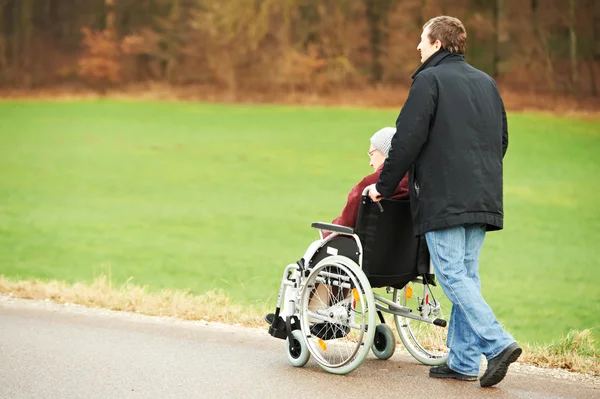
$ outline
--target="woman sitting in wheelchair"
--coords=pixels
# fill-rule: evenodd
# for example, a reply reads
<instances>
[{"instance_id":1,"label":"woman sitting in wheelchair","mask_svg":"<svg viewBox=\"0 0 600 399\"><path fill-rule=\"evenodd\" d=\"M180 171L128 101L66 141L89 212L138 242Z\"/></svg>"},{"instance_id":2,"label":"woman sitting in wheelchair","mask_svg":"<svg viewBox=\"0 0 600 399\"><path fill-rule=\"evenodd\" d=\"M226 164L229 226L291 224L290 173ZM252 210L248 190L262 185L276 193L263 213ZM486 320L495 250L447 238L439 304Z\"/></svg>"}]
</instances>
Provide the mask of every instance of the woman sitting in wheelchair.
<instances>
[{"instance_id":1,"label":"woman sitting in wheelchair","mask_svg":"<svg viewBox=\"0 0 600 399\"><path fill-rule=\"evenodd\" d=\"M340 215L332 221L332 224L354 228L356 225L362 194L366 187L377 182L384 162L388 155L391 145L391 141L396 131L396 128L390 127L384 127L375 133L370 139L370 146L368 154L370 160L369 164L375 171L365 177L353 187L348 196L347 201ZM345 331L344 329L334 328L328 322L314 324L311 329L313 334L326 340L340 337ZM408 176L406 174L399 184L391 199L405 200L409 198L408 185ZM284 331L285 317L293 315L293 310L289 309L288 302L284 297L284 306L278 321L279 330ZM322 240L317 240L310 245L304 255L303 259L311 259L315 252L320 248ZM324 295L333 295L326 288L321 285L316 287L316 291ZM265 316L265 321L272 326L275 318L275 313L270 313ZM333 232L327 231L323 233L323 238L328 237ZM280 338L284 338L287 336L281 333ZM339 294L346 294L346 291ZM321 295L314 295L317 297Z\"/></svg>"},{"instance_id":2,"label":"woman sitting in wheelchair","mask_svg":"<svg viewBox=\"0 0 600 399\"><path fill-rule=\"evenodd\" d=\"M396 131L396 128L390 127L385 127L375 133L370 140L370 146L368 154L370 160L369 164L375 171L365 177L353 187L348 196L347 202L340 215L331 223L349 227L355 227L362 193L366 187L377 182L384 162L388 155L391 145L391 141ZM408 175L405 175L399 184L391 199L409 199L408 184ZM332 234L328 231L325 236Z\"/></svg>"}]
</instances>

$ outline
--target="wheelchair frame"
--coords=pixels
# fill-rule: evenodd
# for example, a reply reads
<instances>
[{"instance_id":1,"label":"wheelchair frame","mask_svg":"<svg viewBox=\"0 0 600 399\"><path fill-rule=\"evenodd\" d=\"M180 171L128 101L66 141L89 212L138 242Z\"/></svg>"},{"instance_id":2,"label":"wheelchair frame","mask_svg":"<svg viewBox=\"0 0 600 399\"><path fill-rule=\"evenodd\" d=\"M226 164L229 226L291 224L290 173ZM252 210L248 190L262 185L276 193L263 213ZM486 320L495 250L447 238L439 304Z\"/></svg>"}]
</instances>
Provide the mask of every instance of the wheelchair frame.
<instances>
[{"instance_id":1,"label":"wheelchair frame","mask_svg":"<svg viewBox=\"0 0 600 399\"><path fill-rule=\"evenodd\" d=\"M320 238L319 247L314 250L308 259L303 258L284 269L274 320L269 329L270 335L287 340L286 351L288 360L293 366L302 367L312 354L322 368L332 373L346 374L357 368L366 356L370 347L377 358L385 360L392 356L396 346L395 337L392 330L385 322L383 312L393 315L398 333L406 348L416 360L428 365L437 365L445 363L448 354L434 354L425 349L413 333L406 319L442 327L446 327L446 320L435 316L440 315L441 303L433 296L433 305L429 299L430 291L430 283L423 274L409 282L423 285L423 298L417 297L418 306L416 315L412 308L399 303L398 290L387 286L385 292L394 294L392 300L373 292L368 279L362 270L364 252L361 239L352 228L326 223L313 223L312 227L318 229ZM334 364L320 354L328 341L317 338L319 345L311 345L310 341L314 336L308 320L332 323L336 320L332 314L320 314L307 310L311 294L308 290L314 289L314 285L322 281L342 285L341 280L347 281L345 288L353 288L354 301L353 307L359 294L362 299L361 308L365 302L368 309L362 311L361 325L354 324L353 328L362 328L360 340L353 352L348 350L348 359ZM353 239L357 247L358 263L342 255L337 255L336 251L327 252L330 256L323 259L311 268L307 265L318 251L339 235ZM283 303L287 298L290 309L283 326L279 318ZM370 332L368 326L375 325L375 313L379 316L380 323ZM347 307L349 318L353 311L346 302L341 306L339 302L338 308ZM352 287L348 280L354 281L354 285L362 287L360 294L354 292L357 287ZM323 231L332 231L331 235L324 237ZM364 316L368 312L369 320L365 321ZM338 270L337 274L328 270ZM306 283L312 281L312 287ZM404 296L408 297L404 287ZM340 275L343 270L346 276ZM366 189L362 196L367 195ZM430 262L430 276L432 267Z\"/></svg>"}]
</instances>

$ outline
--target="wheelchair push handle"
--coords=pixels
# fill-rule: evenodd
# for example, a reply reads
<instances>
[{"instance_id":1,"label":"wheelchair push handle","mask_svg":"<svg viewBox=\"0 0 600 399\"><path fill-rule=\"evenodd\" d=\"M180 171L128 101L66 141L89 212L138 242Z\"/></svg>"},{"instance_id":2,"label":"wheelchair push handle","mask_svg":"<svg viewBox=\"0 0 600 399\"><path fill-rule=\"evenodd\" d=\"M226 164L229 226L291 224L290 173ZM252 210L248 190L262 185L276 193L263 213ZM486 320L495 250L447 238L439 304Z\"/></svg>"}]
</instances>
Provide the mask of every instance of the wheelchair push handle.
<instances>
[{"instance_id":1,"label":"wheelchair push handle","mask_svg":"<svg viewBox=\"0 0 600 399\"><path fill-rule=\"evenodd\" d=\"M369 195L369 189L367 186L363 191L362 196L368 198L368 201L373 202ZM384 209L380 202L376 202L376 204L381 212L384 212Z\"/></svg>"}]
</instances>

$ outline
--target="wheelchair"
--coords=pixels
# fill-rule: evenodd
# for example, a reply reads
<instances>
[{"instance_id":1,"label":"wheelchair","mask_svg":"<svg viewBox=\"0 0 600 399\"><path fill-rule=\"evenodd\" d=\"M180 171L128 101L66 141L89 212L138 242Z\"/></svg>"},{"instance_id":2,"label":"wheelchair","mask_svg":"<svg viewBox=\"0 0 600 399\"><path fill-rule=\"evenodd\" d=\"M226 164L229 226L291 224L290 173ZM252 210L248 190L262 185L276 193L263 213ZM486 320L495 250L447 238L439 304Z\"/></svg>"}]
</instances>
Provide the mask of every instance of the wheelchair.
<instances>
[{"instance_id":1,"label":"wheelchair","mask_svg":"<svg viewBox=\"0 0 600 399\"><path fill-rule=\"evenodd\" d=\"M410 354L421 363L432 366L445 363L448 355L446 344L447 326L451 305L436 282L425 239L414 235L409 201L389 200L373 203L364 190L355 228L320 222L311 223L319 232L319 239L310 245L303 258L285 268L279 293L274 317L269 328L269 335L286 340L286 358L292 366L303 367L312 356L325 371L336 374L352 373L364 360L371 349L377 359L388 360L397 348L395 335L383 314L390 314L402 343ZM328 237L323 236L325 231L332 232Z\"/></svg>"}]
</instances>

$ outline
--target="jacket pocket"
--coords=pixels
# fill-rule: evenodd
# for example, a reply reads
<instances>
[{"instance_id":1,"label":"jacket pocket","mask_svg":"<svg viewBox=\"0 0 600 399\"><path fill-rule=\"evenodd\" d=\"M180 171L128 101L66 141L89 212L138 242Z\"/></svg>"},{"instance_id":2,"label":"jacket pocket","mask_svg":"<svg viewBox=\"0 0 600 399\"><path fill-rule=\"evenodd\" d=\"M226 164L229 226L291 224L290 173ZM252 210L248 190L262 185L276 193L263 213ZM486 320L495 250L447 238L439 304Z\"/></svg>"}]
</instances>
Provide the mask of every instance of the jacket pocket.
<instances>
[{"instance_id":1,"label":"jacket pocket","mask_svg":"<svg viewBox=\"0 0 600 399\"><path fill-rule=\"evenodd\" d=\"M409 190L413 191L412 192L411 195L412 198L414 193L414 198L418 200L419 199L420 191L420 187L417 176L417 169L415 164L413 163L409 171Z\"/></svg>"},{"instance_id":2,"label":"jacket pocket","mask_svg":"<svg viewBox=\"0 0 600 399\"><path fill-rule=\"evenodd\" d=\"M417 200L419 199L420 191L420 187L419 182L415 180L413 184L413 187Z\"/></svg>"}]
</instances>

